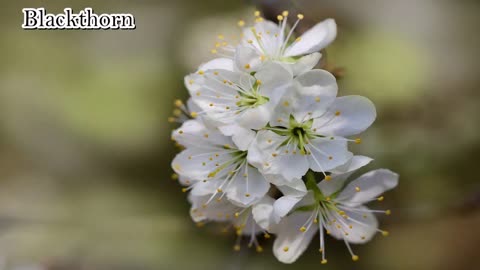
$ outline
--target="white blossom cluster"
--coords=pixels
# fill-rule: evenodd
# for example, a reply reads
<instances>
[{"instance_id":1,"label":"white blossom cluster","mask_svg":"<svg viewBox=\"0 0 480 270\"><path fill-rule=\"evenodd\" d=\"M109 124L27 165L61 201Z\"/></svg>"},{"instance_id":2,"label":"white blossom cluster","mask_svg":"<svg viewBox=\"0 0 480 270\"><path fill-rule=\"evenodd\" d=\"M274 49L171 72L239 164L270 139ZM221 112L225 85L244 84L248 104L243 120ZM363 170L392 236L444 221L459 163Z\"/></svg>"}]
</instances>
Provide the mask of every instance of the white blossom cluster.
<instances>
[{"instance_id":1,"label":"white blossom cluster","mask_svg":"<svg viewBox=\"0 0 480 270\"><path fill-rule=\"evenodd\" d=\"M239 42L234 46L227 43L221 35L212 52L219 57L201 65L197 71L185 77L185 84L191 96L186 104L177 100L176 105L184 114L175 119L183 124L172 133L172 138L184 148L173 160L172 166L190 201L192 219L196 222L224 222L234 227L238 236L234 249L239 250L244 239L259 252L263 250L258 238L276 235L273 246L273 253L282 263L292 263L304 252L314 236L319 232L319 248L322 264L326 263L325 234L344 241L354 261L360 258L351 250L350 243L356 244L368 242L378 232L387 236L387 231L380 230L374 213L390 214L390 210L369 210L364 204L371 201L383 201L381 194L397 185L398 175L385 169L371 171L353 180L348 177L357 170L371 162L371 158L352 154L347 144L361 142L359 138L351 138L367 129L376 118L376 110L371 101L361 96L337 96L338 87L335 77L326 70L314 69L321 57L321 51L336 38L336 23L331 18L319 23L296 38L294 29L305 16L299 13L292 27L286 22L289 15L286 11L277 17L278 23L264 20L257 11L254 25L246 28L244 20L238 23L243 32Z\"/></svg>"}]
</instances>

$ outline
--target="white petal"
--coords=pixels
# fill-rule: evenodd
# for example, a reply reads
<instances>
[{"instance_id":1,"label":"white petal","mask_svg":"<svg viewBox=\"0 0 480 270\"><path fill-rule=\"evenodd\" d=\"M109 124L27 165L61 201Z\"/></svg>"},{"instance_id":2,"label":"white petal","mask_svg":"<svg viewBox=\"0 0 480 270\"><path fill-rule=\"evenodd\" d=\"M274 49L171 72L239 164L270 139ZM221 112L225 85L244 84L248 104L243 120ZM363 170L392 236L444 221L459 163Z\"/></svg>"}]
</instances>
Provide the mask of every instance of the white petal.
<instances>
[{"instance_id":1,"label":"white petal","mask_svg":"<svg viewBox=\"0 0 480 270\"><path fill-rule=\"evenodd\" d=\"M222 200L218 202L214 200L210 203L206 204L211 198L211 194L207 194L204 196L196 196L190 193L188 198L192 205L190 212L192 219L196 222L207 220L220 221L225 221L230 219L237 210L238 212L238 207L234 205L227 200Z\"/></svg>"},{"instance_id":2,"label":"white petal","mask_svg":"<svg viewBox=\"0 0 480 270\"><path fill-rule=\"evenodd\" d=\"M281 218L285 217L300 201L303 197L289 196L283 196L281 197L275 201L274 205L275 215Z\"/></svg>"},{"instance_id":3,"label":"white petal","mask_svg":"<svg viewBox=\"0 0 480 270\"><path fill-rule=\"evenodd\" d=\"M337 27L335 21L332 19L326 19L313 27L304 33L300 38L300 40L295 42L286 49L284 55L286 57L302 55L311 53L319 51L324 48L328 46L335 38L337 33Z\"/></svg>"},{"instance_id":4,"label":"white petal","mask_svg":"<svg viewBox=\"0 0 480 270\"><path fill-rule=\"evenodd\" d=\"M181 127L177 129L172 132L172 137L175 141L184 146L187 147L203 146L208 145L210 146L219 145L231 144L231 139L225 136L215 129L207 128L203 122L197 119L189 120L183 123Z\"/></svg>"},{"instance_id":5,"label":"white petal","mask_svg":"<svg viewBox=\"0 0 480 270\"><path fill-rule=\"evenodd\" d=\"M239 150L243 150L243 151L247 150L252 141L254 140L255 136L255 132L250 129L245 128L238 125L232 124L234 125L230 125L220 126L219 129L224 135L228 136L232 136L232 139L235 144Z\"/></svg>"},{"instance_id":6,"label":"white petal","mask_svg":"<svg viewBox=\"0 0 480 270\"><path fill-rule=\"evenodd\" d=\"M346 239L350 243L358 244L365 243L371 240L377 232L378 222L375 216L369 211L367 207L359 206L355 210L351 210L340 208L340 210L344 211L348 218L346 219L335 213L335 217L337 221L331 225L324 224L326 229L330 231L330 235L335 238L341 240ZM340 228L336 227L340 225Z\"/></svg>"},{"instance_id":7,"label":"white petal","mask_svg":"<svg viewBox=\"0 0 480 270\"><path fill-rule=\"evenodd\" d=\"M201 66L200 64L199 70L205 71L215 69L222 69L232 71L234 70L234 63L232 59L226 58L217 58L205 63L204 62Z\"/></svg>"},{"instance_id":8,"label":"white petal","mask_svg":"<svg viewBox=\"0 0 480 270\"><path fill-rule=\"evenodd\" d=\"M311 226L309 230L301 233L300 228L305 224L311 213L309 212L295 212L283 220L280 224L278 234L273 246L273 252L275 256L280 262L289 264L295 262L307 248L315 234L318 230L318 226Z\"/></svg>"},{"instance_id":9,"label":"white petal","mask_svg":"<svg viewBox=\"0 0 480 270\"><path fill-rule=\"evenodd\" d=\"M320 118L313 122L313 126L317 129L317 133L329 136L340 136L344 137L359 134L370 126L374 121L376 117L376 111L372 102L367 98L359 96L345 96L337 98L332 106L327 113Z\"/></svg>"},{"instance_id":10,"label":"white petal","mask_svg":"<svg viewBox=\"0 0 480 270\"><path fill-rule=\"evenodd\" d=\"M321 54L317 52L311 54L309 54L302 57L293 63L285 63L285 65L289 67L293 74L293 75L297 75L302 73L313 69L318 63L321 58Z\"/></svg>"},{"instance_id":11,"label":"white petal","mask_svg":"<svg viewBox=\"0 0 480 270\"><path fill-rule=\"evenodd\" d=\"M348 151L347 146L347 142L338 140L330 140L323 138L312 139L310 144L306 145L306 148L312 153L309 155L307 155L310 166L311 169L316 172L325 172L344 164L353 157L352 153Z\"/></svg>"},{"instance_id":12,"label":"white petal","mask_svg":"<svg viewBox=\"0 0 480 270\"><path fill-rule=\"evenodd\" d=\"M287 87L291 84L293 77L292 73L282 65L277 63L269 62L262 67L255 75L255 78L261 82L259 89L260 94L269 98L273 105L277 104L284 93Z\"/></svg>"},{"instance_id":13,"label":"white petal","mask_svg":"<svg viewBox=\"0 0 480 270\"><path fill-rule=\"evenodd\" d=\"M263 64L262 59L261 61L261 56L258 51L250 47L240 45L236 47L235 54L234 58L235 64L238 70L246 72L250 72L258 70Z\"/></svg>"},{"instance_id":14,"label":"white petal","mask_svg":"<svg viewBox=\"0 0 480 270\"><path fill-rule=\"evenodd\" d=\"M238 124L239 124L247 128L259 130L258 129L264 128L269 121L271 117L272 111L272 107L267 103L254 108L250 108L245 110L244 112L239 114L238 120Z\"/></svg>"},{"instance_id":15,"label":"white petal","mask_svg":"<svg viewBox=\"0 0 480 270\"><path fill-rule=\"evenodd\" d=\"M266 196L263 198L257 203L252 207L252 213L253 217L258 225L265 230L269 231L270 232L274 231L274 227L279 222L274 220L273 211L273 204L275 201L274 199L268 196Z\"/></svg>"},{"instance_id":16,"label":"white petal","mask_svg":"<svg viewBox=\"0 0 480 270\"><path fill-rule=\"evenodd\" d=\"M307 193L307 189L303 180L299 178L296 178L289 181L284 180L282 183L277 182L276 185L279 190L285 195L289 196L302 197ZM269 179L270 181L270 178L266 178Z\"/></svg>"},{"instance_id":17,"label":"white petal","mask_svg":"<svg viewBox=\"0 0 480 270\"><path fill-rule=\"evenodd\" d=\"M392 189L397 186L399 175L387 169L378 169L367 173L354 180L345 187L340 193L337 198L337 200L349 205L360 205L371 200L373 200L384 192L388 190Z\"/></svg>"},{"instance_id":18,"label":"white petal","mask_svg":"<svg viewBox=\"0 0 480 270\"><path fill-rule=\"evenodd\" d=\"M281 45L281 39L276 37L275 38L275 34L280 34L281 30L278 25L268 20L263 20L265 21L258 22L252 27L245 28L243 32L243 36L242 43L245 46L251 47L258 51L258 53L264 54L267 56L272 56L276 54L279 49Z\"/></svg>"},{"instance_id":19,"label":"white petal","mask_svg":"<svg viewBox=\"0 0 480 270\"><path fill-rule=\"evenodd\" d=\"M324 180L319 183L318 186L322 192L324 196L329 196L343 187L348 177L358 169L366 165L372 161L372 159L368 157L358 155L349 160L346 164L331 170L331 180L328 181Z\"/></svg>"},{"instance_id":20,"label":"white petal","mask_svg":"<svg viewBox=\"0 0 480 270\"><path fill-rule=\"evenodd\" d=\"M305 72L299 75L295 80L296 90L299 94L294 106L294 115L297 120L310 118L315 118L325 113L330 106L334 103L336 95L337 95L338 87L335 77L327 71L318 69Z\"/></svg>"},{"instance_id":21,"label":"white petal","mask_svg":"<svg viewBox=\"0 0 480 270\"><path fill-rule=\"evenodd\" d=\"M229 183L229 187L225 190L228 199L236 203L237 205L248 206L258 201L265 196L269 189L270 185L265 178L257 169L252 167L248 165L244 165L239 171L234 178L228 181L232 181L232 183Z\"/></svg>"}]
</instances>

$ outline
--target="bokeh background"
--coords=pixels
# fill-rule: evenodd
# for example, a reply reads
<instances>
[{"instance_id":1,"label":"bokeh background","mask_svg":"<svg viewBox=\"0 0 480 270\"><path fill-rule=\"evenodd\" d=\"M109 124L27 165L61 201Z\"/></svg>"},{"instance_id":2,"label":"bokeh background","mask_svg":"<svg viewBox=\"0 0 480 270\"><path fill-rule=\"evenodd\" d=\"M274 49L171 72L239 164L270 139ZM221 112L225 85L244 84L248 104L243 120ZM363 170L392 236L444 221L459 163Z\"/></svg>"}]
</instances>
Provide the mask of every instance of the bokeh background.
<instances>
[{"instance_id":1,"label":"bokeh background","mask_svg":"<svg viewBox=\"0 0 480 270\"><path fill-rule=\"evenodd\" d=\"M3 1L0 5L0 270L198 269L309 269L322 267L332 269L475 269L478 264L480 237L480 187L478 179L480 149L479 48L480 2L476 0L309 0L277 0L255 1L230 0L96 1ZM363 144L355 146L355 151L376 158L370 168L387 167L401 174L399 188L386 194L386 200L376 207L392 208L392 216L381 218L382 227L390 231L389 238L377 237L369 244L353 247L362 259L354 264L342 242L329 239L327 243L329 265L321 265L316 241L294 266L277 263L270 250L271 240L264 243L265 251L261 255L245 248L239 253L232 251L235 235L221 233L217 226L196 227L189 218L186 196L171 178L170 162L176 150L170 139L170 130L176 126L167 122L175 98L186 98L183 76L211 57L210 50L218 34L235 33L237 19L252 21L255 5L267 12L278 12L285 9L306 14L305 26L329 17L335 18L339 27L338 39L327 51L326 67L340 75L340 95L357 94L369 97L377 106L378 118L372 128L362 135ZM137 29L133 31L22 31L22 11L23 7L45 7L49 12L58 13L68 6L76 10L92 6L97 13L130 13L135 14Z\"/></svg>"}]
</instances>

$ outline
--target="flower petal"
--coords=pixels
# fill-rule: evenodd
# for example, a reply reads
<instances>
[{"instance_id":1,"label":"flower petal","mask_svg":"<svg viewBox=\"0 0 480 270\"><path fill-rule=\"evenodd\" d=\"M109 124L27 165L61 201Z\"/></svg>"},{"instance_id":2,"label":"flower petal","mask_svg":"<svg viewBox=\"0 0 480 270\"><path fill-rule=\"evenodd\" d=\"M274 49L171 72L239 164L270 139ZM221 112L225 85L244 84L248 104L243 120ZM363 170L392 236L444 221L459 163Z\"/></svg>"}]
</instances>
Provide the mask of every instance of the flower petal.
<instances>
[{"instance_id":1,"label":"flower petal","mask_svg":"<svg viewBox=\"0 0 480 270\"><path fill-rule=\"evenodd\" d=\"M265 230L271 232L275 231L274 227L279 223L274 219L273 210L273 204L275 201L274 199L268 196L266 196L257 203L252 207L252 213L253 217L258 225Z\"/></svg>"},{"instance_id":2,"label":"flower petal","mask_svg":"<svg viewBox=\"0 0 480 270\"><path fill-rule=\"evenodd\" d=\"M258 51L250 47L240 45L236 47L234 59L235 64L237 69L241 71L248 72L257 71L263 64L261 56Z\"/></svg>"},{"instance_id":3,"label":"flower petal","mask_svg":"<svg viewBox=\"0 0 480 270\"><path fill-rule=\"evenodd\" d=\"M313 27L304 33L300 38L300 40L295 42L291 45L285 50L284 56L288 57L308 54L310 53L317 52L326 47L335 39L337 32L337 27L335 21L332 19L326 19Z\"/></svg>"},{"instance_id":4,"label":"flower petal","mask_svg":"<svg viewBox=\"0 0 480 270\"><path fill-rule=\"evenodd\" d=\"M317 226L313 226L303 233L300 229L308 219L311 213L309 212L295 212L287 217L280 223L276 239L273 246L273 252L275 256L280 262L289 264L295 262L307 248L313 237L318 230Z\"/></svg>"},{"instance_id":5,"label":"flower petal","mask_svg":"<svg viewBox=\"0 0 480 270\"><path fill-rule=\"evenodd\" d=\"M323 138L318 138L310 141L310 144L305 146L311 154L307 155L310 166L311 169L316 172L324 172L329 171L339 166L344 164L353 157L352 153L348 151L347 145L346 141L335 140L331 140Z\"/></svg>"},{"instance_id":6,"label":"flower petal","mask_svg":"<svg viewBox=\"0 0 480 270\"><path fill-rule=\"evenodd\" d=\"M192 218L195 222L206 221L204 220L222 221L231 220L232 216L239 208L231 203L227 200L215 201L207 204L208 201L211 200L212 194L207 194L203 196L196 196L190 193L188 199L192 205L190 210L190 214Z\"/></svg>"},{"instance_id":7,"label":"flower petal","mask_svg":"<svg viewBox=\"0 0 480 270\"><path fill-rule=\"evenodd\" d=\"M217 58L205 63L204 63L200 65L199 70L205 71L210 70L217 69L221 69L225 70L234 71L234 63L232 59L226 58Z\"/></svg>"},{"instance_id":8,"label":"flower petal","mask_svg":"<svg viewBox=\"0 0 480 270\"><path fill-rule=\"evenodd\" d=\"M182 145L186 147L195 147L201 145L211 145L209 146L220 145L231 144L233 141L216 130L211 128L207 128L203 122L199 120L195 119L193 120L189 120L183 123L181 127L177 129L172 132L172 138L177 142Z\"/></svg>"},{"instance_id":9,"label":"flower petal","mask_svg":"<svg viewBox=\"0 0 480 270\"><path fill-rule=\"evenodd\" d=\"M358 178L349 183L340 193L336 199L346 205L355 206L363 204L374 199L386 191L392 189L397 186L399 175L387 169L378 169L364 174Z\"/></svg>"},{"instance_id":10,"label":"flower petal","mask_svg":"<svg viewBox=\"0 0 480 270\"><path fill-rule=\"evenodd\" d=\"M321 58L322 54L315 52L316 53L309 54L302 57L293 63L285 63L285 66L289 67L293 74L293 75L297 75L302 73L313 69L318 63Z\"/></svg>"},{"instance_id":11,"label":"flower petal","mask_svg":"<svg viewBox=\"0 0 480 270\"><path fill-rule=\"evenodd\" d=\"M331 180L327 181L325 180L321 181L318 185L319 188L325 196L329 196L334 193L341 189L344 185L349 176L353 173L358 169L366 165L372 161L372 159L368 157L356 155L345 164L332 170L331 171Z\"/></svg>"},{"instance_id":12,"label":"flower petal","mask_svg":"<svg viewBox=\"0 0 480 270\"><path fill-rule=\"evenodd\" d=\"M354 210L341 208L342 207L338 208L346 213L344 214L349 217L346 219L335 213L334 217L336 218L336 222L329 224L324 224L326 229L329 230L331 236L337 239L341 240L346 239L350 243L358 244L365 243L371 240L377 232L378 222L374 214L370 212L368 208L364 206L358 206Z\"/></svg>"},{"instance_id":13,"label":"flower petal","mask_svg":"<svg viewBox=\"0 0 480 270\"><path fill-rule=\"evenodd\" d=\"M309 119L318 117L325 113L330 106L334 103L336 95L337 95L338 87L335 77L330 73L328 71L316 69L316 70L307 71L297 76L295 80L296 90L298 96L294 106L293 115L298 121L309 118Z\"/></svg>"},{"instance_id":14,"label":"flower petal","mask_svg":"<svg viewBox=\"0 0 480 270\"><path fill-rule=\"evenodd\" d=\"M251 143L254 139L255 137L255 133L253 130L242 127L238 125L233 124L231 125L227 125L218 127L221 132L225 135L228 136L232 136L232 139L235 144L239 150L241 150L246 151Z\"/></svg>"},{"instance_id":15,"label":"flower petal","mask_svg":"<svg viewBox=\"0 0 480 270\"><path fill-rule=\"evenodd\" d=\"M270 185L265 178L257 169L252 167L247 164L240 169L233 179L230 180L229 187L225 190L227 198L232 201L236 204L244 207L249 206L258 201L265 196L269 189Z\"/></svg>"},{"instance_id":16,"label":"flower petal","mask_svg":"<svg viewBox=\"0 0 480 270\"><path fill-rule=\"evenodd\" d=\"M372 102L367 98L359 96L344 96L336 99L329 111L320 118L315 120L312 126L317 129L317 133L329 136L340 136L344 137L359 134L370 126L374 121L376 117L376 111Z\"/></svg>"}]
</instances>

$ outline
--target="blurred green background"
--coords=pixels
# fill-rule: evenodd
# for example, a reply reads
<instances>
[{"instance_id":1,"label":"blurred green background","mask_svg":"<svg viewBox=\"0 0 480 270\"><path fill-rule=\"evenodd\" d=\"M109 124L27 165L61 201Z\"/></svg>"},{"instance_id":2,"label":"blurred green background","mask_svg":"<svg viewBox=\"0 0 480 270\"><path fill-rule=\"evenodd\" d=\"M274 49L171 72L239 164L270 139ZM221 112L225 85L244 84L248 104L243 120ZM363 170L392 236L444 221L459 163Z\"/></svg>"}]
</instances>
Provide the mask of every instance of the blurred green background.
<instances>
[{"instance_id":1,"label":"blurred green background","mask_svg":"<svg viewBox=\"0 0 480 270\"><path fill-rule=\"evenodd\" d=\"M326 0L303 0L227 1L223 0L119 1L1 1L0 10L0 270L207 269L309 269L313 267L335 269L474 269L479 255L480 233L480 188L477 171L480 153L479 46L480 2L476 0L366 0L362 1ZM356 152L375 157L375 162L369 168L387 167L401 174L399 188L386 194L386 200L379 207L392 209L393 215L381 220L382 227L391 232L389 238L378 236L369 244L353 247L362 260L353 264L342 242L329 239L327 243L329 265L320 265L317 242L293 266L277 263L270 250L272 240L263 243L266 252L259 254L245 248L238 253L232 251L235 235L221 233L217 226L196 227L189 218L186 196L171 178L170 162L176 150L169 138L173 125L167 122L175 98L186 98L183 76L211 57L209 52L217 35L235 32L237 19L253 20L254 4L260 2L264 10L277 12L285 9L305 13L305 26L331 16L336 19L340 30L337 40L327 51L327 66L345 74L340 80L340 95L357 94L369 97L377 106L378 118L371 129L362 135L363 144L354 147ZM67 6L77 10L91 6L98 13L132 13L136 18L137 29L133 31L25 31L21 29L23 7L45 7L48 12L59 13Z\"/></svg>"}]
</instances>

